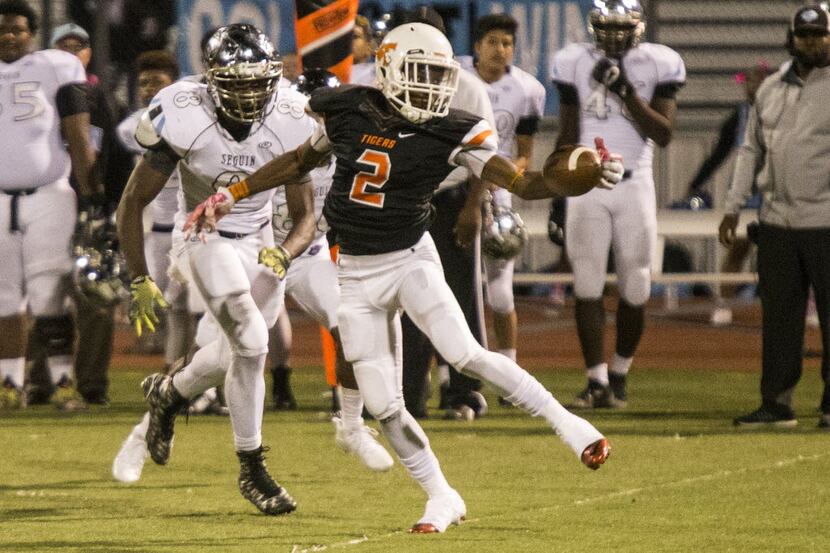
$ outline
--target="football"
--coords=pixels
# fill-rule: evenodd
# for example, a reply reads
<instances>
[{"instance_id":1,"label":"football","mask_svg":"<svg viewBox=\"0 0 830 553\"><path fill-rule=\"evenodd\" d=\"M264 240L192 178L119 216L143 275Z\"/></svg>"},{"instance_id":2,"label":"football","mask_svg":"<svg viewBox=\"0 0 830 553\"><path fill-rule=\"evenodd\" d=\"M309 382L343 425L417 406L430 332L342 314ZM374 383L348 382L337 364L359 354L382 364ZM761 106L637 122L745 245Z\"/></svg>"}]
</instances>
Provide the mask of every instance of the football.
<instances>
[{"instance_id":1,"label":"football","mask_svg":"<svg viewBox=\"0 0 830 553\"><path fill-rule=\"evenodd\" d=\"M561 196L578 196L586 193L597 185L602 175L602 165L600 156L597 151L591 148L579 145L565 145L555 150L546 160L542 172L547 185L550 190Z\"/></svg>"}]
</instances>

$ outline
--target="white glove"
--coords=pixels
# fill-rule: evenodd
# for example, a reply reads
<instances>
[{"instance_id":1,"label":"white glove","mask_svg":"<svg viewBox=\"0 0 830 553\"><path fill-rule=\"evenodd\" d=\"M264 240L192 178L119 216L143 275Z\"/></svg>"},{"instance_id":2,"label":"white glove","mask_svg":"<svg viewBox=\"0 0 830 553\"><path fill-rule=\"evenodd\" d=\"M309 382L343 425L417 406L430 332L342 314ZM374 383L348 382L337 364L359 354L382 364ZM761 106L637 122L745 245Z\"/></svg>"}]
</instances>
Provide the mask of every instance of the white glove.
<instances>
[{"instance_id":1,"label":"white glove","mask_svg":"<svg viewBox=\"0 0 830 553\"><path fill-rule=\"evenodd\" d=\"M599 184L596 186L607 190L612 190L623 178L625 169L623 165L621 156L615 155L611 155L608 159L602 162L602 175Z\"/></svg>"}]
</instances>

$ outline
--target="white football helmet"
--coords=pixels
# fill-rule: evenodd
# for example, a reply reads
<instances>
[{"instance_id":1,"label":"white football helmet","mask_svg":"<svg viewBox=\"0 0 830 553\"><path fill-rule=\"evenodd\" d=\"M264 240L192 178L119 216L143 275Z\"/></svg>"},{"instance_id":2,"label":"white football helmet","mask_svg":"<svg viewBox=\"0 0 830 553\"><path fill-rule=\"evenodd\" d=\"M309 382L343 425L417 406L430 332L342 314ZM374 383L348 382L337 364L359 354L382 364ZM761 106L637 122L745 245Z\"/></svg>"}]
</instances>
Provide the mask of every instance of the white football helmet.
<instances>
[{"instance_id":1,"label":"white football helmet","mask_svg":"<svg viewBox=\"0 0 830 553\"><path fill-rule=\"evenodd\" d=\"M446 37L434 27L421 23L408 23L391 30L385 37L376 52L376 72L378 82L384 95L405 118L414 123L423 123L434 117L447 116L450 102L457 89L459 65L453 58L452 46Z\"/></svg>"}]
</instances>

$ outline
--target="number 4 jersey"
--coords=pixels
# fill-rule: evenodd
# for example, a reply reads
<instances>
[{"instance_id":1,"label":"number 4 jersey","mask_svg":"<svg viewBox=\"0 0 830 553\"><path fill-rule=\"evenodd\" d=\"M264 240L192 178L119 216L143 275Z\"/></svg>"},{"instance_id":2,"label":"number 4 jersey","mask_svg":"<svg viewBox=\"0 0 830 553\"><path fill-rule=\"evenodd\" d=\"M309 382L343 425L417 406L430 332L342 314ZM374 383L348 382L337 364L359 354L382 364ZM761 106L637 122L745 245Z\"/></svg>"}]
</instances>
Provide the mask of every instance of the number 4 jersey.
<instances>
[{"instance_id":1,"label":"number 4 jersey","mask_svg":"<svg viewBox=\"0 0 830 553\"><path fill-rule=\"evenodd\" d=\"M433 215L431 199L438 186L453 169L462 163L478 176L487 160L495 154L497 147L496 138L487 121L463 111L451 109L447 116L416 125L402 118L379 90L365 87L344 86L336 89L319 89L313 93L309 105L311 110L325 118L325 130L337 161L332 187L326 199L324 214L343 253L354 255L373 255L407 248L416 243L430 226Z\"/></svg>"},{"instance_id":2,"label":"number 4 jersey","mask_svg":"<svg viewBox=\"0 0 830 553\"><path fill-rule=\"evenodd\" d=\"M603 137L610 151L622 154L626 169L633 170L642 169L651 170L653 143L643 137L636 125L625 110L621 99L592 77L593 70L597 62L603 58L603 53L590 43L570 44L557 53L554 59L552 75L554 83L559 86L571 87L577 93L580 107L580 143L592 147L595 136ZM666 46L652 43L642 43L625 53L622 63L627 77L638 94L648 103L656 95L665 93L672 96L685 80L685 67L678 53Z\"/></svg>"},{"instance_id":3,"label":"number 4 jersey","mask_svg":"<svg viewBox=\"0 0 830 553\"><path fill-rule=\"evenodd\" d=\"M60 129L60 117L56 104L57 90L66 85L86 82L85 72L79 60L73 55L57 50L44 50L29 54L11 63L0 62L0 168L0 189L6 190L38 187L46 185L68 176L71 161L62 141Z\"/></svg>"}]
</instances>

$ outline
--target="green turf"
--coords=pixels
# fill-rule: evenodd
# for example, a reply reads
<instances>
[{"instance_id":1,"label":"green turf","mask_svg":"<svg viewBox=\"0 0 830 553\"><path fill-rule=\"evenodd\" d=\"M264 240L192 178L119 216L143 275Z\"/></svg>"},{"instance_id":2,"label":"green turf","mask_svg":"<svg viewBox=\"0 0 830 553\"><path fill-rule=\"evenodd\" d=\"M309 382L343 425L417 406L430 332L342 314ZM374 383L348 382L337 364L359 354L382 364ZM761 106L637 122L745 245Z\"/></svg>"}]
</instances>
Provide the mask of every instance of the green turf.
<instances>
[{"instance_id":1,"label":"green turf","mask_svg":"<svg viewBox=\"0 0 830 553\"><path fill-rule=\"evenodd\" d=\"M298 512L280 518L261 515L240 496L236 487L237 466L228 419L212 417L179 418L174 452L167 468L147 463L141 482L127 486L111 481L109 464L142 410L138 372L113 372L112 406L73 416L60 416L50 407L34 407L24 412L3 415L0 426L0 552L201 552L234 553L322 551L389 552L500 552L505 551L618 552L830 552L830 434L815 430L820 384L815 370L807 371L796 396L800 426L791 432L737 432L730 427L730 418L756 406L757 374L663 370L635 372L629 389L633 398L627 411L590 413L589 417L611 440L614 448L610 462L597 472L586 471L541 421L498 406L492 393L490 415L473 423L430 420L423 423L448 478L468 502L468 522L439 536L411 536L402 531L419 518L425 498L397 463L390 473L375 475L334 447L332 426L321 413L327 405L319 369L298 370L294 380L303 411L265 415L264 431L272 471L299 502ZM538 377L562 399L570 399L583 382L578 370L539 373Z\"/></svg>"}]
</instances>

